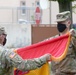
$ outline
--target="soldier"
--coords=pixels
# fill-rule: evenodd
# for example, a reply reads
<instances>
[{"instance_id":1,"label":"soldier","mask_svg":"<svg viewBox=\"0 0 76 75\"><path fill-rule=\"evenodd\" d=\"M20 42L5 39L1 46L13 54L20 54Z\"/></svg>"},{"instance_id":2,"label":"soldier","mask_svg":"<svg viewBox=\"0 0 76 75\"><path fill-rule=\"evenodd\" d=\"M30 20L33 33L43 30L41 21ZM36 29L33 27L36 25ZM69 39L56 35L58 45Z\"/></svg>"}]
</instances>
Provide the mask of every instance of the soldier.
<instances>
[{"instance_id":1,"label":"soldier","mask_svg":"<svg viewBox=\"0 0 76 75\"><path fill-rule=\"evenodd\" d=\"M31 59L25 60L24 60L17 54L13 51L5 48L2 46L5 45L6 41L6 35L5 31L3 27L0 27L0 75L14 75L14 68L18 68L18 69L23 71L32 70L36 69L40 67L44 64L49 60L50 60L50 54L46 54L38 58Z\"/></svg>"},{"instance_id":2,"label":"soldier","mask_svg":"<svg viewBox=\"0 0 76 75\"><path fill-rule=\"evenodd\" d=\"M71 29L70 31L71 20L71 16L70 11L64 11L66 12L62 12L58 14L57 14L56 18L57 18L56 22L57 20L57 28L59 32L59 34L51 38L53 38L58 37L62 35L68 33L66 32L70 32L72 36L72 39L68 49L68 51L66 56L62 61L58 62L54 62L54 60L51 64L52 68L51 66L53 74L54 75L76 75L76 42L75 33L76 33L74 29Z\"/></svg>"}]
</instances>

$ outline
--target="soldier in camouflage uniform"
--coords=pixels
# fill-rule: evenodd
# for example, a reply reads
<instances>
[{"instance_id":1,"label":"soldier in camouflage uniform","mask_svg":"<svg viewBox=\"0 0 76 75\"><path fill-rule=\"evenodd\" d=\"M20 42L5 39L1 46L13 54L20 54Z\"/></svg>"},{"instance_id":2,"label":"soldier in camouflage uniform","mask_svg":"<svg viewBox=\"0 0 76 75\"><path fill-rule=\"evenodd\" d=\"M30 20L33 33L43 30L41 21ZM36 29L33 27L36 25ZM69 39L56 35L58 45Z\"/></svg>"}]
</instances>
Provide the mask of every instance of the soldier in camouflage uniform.
<instances>
[{"instance_id":1,"label":"soldier in camouflage uniform","mask_svg":"<svg viewBox=\"0 0 76 75\"><path fill-rule=\"evenodd\" d=\"M71 22L71 18L70 20L71 16L70 11L64 11L66 12L62 12L58 14L57 14L56 18L57 18L56 22L57 20L57 28L59 32L59 34L51 38L55 38L67 33L69 31L71 33L72 37L72 39L69 46L68 52L66 56L62 61L56 62L53 61L51 64L51 68L52 68L53 75L76 75L76 40L75 35L76 33L74 29L70 29Z\"/></svg>"},{"instance_id":2,"label":"soldier in camouflage uniform","mask_svg":"<svg viewBox=\"0 0 76 75\"><path fill-rule=\"evenodd\" d=\"M0 27L0 75L14 75L14 68L18 68L18 69L23 71L32 70L36 69L40 67L44 64L49 60L50 60L50 54L46 54L38 58L32 59L24 60L17 54L13 51L5 48L2 46L5 45L6 41L6 36L5 31L3 27Z\"/></svg>"}]
</instances>

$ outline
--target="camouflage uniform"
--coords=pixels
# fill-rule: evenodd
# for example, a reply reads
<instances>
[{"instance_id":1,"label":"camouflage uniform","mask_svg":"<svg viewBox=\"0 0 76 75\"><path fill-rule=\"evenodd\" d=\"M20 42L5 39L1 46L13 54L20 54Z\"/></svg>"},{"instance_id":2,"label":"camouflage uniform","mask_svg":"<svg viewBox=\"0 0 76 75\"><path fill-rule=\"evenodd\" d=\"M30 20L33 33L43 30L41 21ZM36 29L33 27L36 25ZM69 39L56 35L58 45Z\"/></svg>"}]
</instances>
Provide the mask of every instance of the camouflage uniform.
<instances>
[{"instance_id":1,"label":"camouflage uniform","mask_svg":"<svg viewBox=\"0 0 76 75\"><path fill-rule=\"evenodd\" d=\"M4 49L3 45L0 44L0 75L14 75L14 68L18 68L18 69L23 71L32 70L40 67L44 64L50 59L50 55L48 54L45 55L38 58L26 60L24 60L17 54L13 51L5 48ZM0 32L1 32L1 28L0 27ZM1 33L1 34L2 34L3 33Z\"/></svg>"},{"instance_id":2,"label":"camouflage uniform","mask_svg":"<svg viewBox=\"0 0 76 75\"><path fill-rule=\"evenodd\" d=\"M56 62L52 61L51 66L53 73L53 75L76 75L76 41L75 37L72 37L72 39L70 43L66 57L61 61L60 62ZM67 19L69 17L67 16L71 16L69 14L69 10L68 12L60 13L57 15L57 22L63 21ZM61 35L57 35L53 37L52 38L60 37L59 36ZM73 36L74 36L74 35L73 34Z\"/></svg>"},{"instance_id":3,"label":"camouflage uniform","mask_svg":"<svg viewBox=\"0 0 76 75\"><path fill-rule=\"evenodd\" d=\"M52 61L51 63L51 67L54 74L52 75L75 75L76 73L76 44L72 43L73 42L72 40L69 46L68 51L66 56L62 61L58 62L56 62ZM55 38L59 36L60 35L56 35L56 36L53 37ZM75 43L76 39L74 38L71 39L74 40Z\"/></svg>"}]
</instances>

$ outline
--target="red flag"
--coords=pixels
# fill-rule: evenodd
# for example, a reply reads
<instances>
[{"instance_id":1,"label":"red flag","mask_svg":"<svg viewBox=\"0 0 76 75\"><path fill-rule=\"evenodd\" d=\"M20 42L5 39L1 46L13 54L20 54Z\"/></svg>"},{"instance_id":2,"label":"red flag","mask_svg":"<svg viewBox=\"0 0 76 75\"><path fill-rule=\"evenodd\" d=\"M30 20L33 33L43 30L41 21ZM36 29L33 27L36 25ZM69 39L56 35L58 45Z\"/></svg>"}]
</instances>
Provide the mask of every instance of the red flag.
<instances>
[{"instance_id":1,"label":"red flag","mask_svg":"<svg viewBox=\"0 0 76 75\"><path fill-rule=\"evenodd\" d=\"M49 53L53 56L51 57L52 61L60 61L61 60L66 56L69 44L70 44L70 41L71 37L69 32L68 34L66 34L62 36L56 38L41 42L34 44L33 45L22 48L17 49L16 52L24 59L30 59L37 58L47 53ZM41 75L43 74L39 74L37 75ZM45 74L48 75L50 74ZM26 74L25 73L25 75L26 75Z\"/></svg>"},{"instance_id":2,"label":"red flag","mask_svg":"<svg viewBox=\"0 0 76 75\"><path fill-rule=\"evenodd\" d=\"M67 34L56 38L45 41L34 44L33 45L22 48L17 49L17 53L24 59L28 59L37 58L47 53L50 53L52 56L53 60L57 60L55 59L60 60L65 57L66 53L67 53L67 49L70 42L70 37L71 39L70 34Z\"/></svg>"}]
</instances>

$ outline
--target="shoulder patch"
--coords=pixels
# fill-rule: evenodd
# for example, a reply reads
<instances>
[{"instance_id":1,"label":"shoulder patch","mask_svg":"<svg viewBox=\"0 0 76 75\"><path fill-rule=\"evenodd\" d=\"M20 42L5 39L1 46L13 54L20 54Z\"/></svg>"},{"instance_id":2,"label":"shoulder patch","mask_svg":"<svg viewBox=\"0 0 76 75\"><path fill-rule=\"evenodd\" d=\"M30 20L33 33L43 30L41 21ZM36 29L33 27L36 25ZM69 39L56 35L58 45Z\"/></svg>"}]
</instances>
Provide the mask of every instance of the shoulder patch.
<instances>
[{"instance_id":1,"label":"shoulder patch","mask_svg":"<svg viewBox=\"0 0 76 75\"><path fill-rule=\"evenodd\" d=\"M12 58L17 54L14 52L10 54L9 57Z\"/></svg>"}]
</instances>

